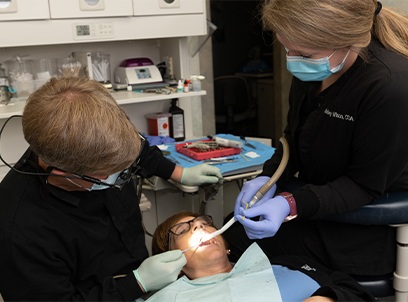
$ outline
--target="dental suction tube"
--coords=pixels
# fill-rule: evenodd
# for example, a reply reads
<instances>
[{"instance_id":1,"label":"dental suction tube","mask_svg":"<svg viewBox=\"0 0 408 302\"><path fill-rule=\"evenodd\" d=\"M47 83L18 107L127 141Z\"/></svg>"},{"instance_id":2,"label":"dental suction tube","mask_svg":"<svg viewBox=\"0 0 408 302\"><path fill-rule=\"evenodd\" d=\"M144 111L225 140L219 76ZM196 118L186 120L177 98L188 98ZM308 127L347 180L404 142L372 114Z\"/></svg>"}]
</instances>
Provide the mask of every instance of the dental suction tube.
<instances>
[{"instance_id":1,"label":"dental suction tube","mask_svg":"<svg viewBox=\"0 0 408 302\"><path fill-rule=\"evenodd\" d=\"M285 169L288 162L289 156L289 146L287 141L286 138L282 137L278 140L282 143L283 147L283 156L281 161L276 171L275 172L267 182L259 189L255 195L247 205L247 209L248 208L252 206L261 199L268 190L270 190L280 177Z\"/></svg>"},{"instance_id":2,"label":"dental suction tube","mask_svg":"<svg viewBox=\"0 0 408 302\"><path fill-rule=\"evenodd\" d=\"M285 169L288 162L289 156L289 146L287 140L283 137L282 137L279 139L283 146L283 154L282 159L276 171L266 183L262 186L251 200L247 205L247 209L248 208L255 204L259 200L260 200L265 193L275 184L282 174ZM200 240L199 244L196 245L196 248L201 243L209 240L221 234L234 224L236 220L234 215L221 229L205 236ZM193 246L185 250L186 251L195 246Z\"/></svg>"}]
</instances>

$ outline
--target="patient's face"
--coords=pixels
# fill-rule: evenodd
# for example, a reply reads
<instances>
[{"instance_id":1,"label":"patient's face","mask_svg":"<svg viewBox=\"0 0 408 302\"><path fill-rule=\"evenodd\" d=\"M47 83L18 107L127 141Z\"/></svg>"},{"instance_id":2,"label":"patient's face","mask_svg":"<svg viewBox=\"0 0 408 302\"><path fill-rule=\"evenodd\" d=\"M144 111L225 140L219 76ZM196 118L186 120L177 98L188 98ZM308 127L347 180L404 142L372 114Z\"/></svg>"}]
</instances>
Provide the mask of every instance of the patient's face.
<instances>
[{"instance_id":1,"label":"patient's face","mask_svg":"<svg viewBox=\"0 0 408 302\"><path fill-rule=\"evenodd\" d=\"M201 243L198 247L185 252L185 254L187 261L186 267L190 269L205 269L212 265L219 265L225 263L229 263L226 246L224 239L220 235L206 242ZM190 229L183 234L176 236L171 233L170 240L170 245L171 249L178 249L183 250L188 248L192 245L197 244L204 235L216 231L216 227L210 226L204 219L196 219L192 215L179 220L177 224L195 219L190 225Z\"/></svg>"}]
</instances>

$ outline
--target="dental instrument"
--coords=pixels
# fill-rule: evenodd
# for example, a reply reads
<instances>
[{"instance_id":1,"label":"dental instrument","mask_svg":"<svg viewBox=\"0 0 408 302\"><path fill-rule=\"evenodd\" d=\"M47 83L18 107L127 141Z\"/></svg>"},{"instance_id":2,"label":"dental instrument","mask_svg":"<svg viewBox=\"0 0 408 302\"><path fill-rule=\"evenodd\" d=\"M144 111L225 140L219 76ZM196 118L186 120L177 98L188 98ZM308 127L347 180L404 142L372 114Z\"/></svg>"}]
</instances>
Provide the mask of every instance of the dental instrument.
<instances>
[{"instance_id":1,"label":"dental instrument","mask_svg":"<svg viewBox=\"0 0 408 302\"><path fill-rule=\"evenodd\" d=\"M246 208L247 209L252 206L261 199L266 192L275 184L282 174L286 167L289 157L289 148L287 140L283 137L282 137L278 140L282 143L283 147L283 154L282 159L277 169L270 179L261 187L247 205Z\"/></svg>"},{"instance_id":2,"label":"dental instrument","mask_svg":"<svg viewBox=\"0 0 408 302\"><path fill-rule=\"evenodd\" d=\"M204 241L200 240L201 241L197 244L192 245L186 249L185 249L181 251L183 254L188 251L194 248L200 247L198 246Z\"/></svg>"},{"instance_id":3,"label":"dental instrument","mask_svg":"<svg viewBox=\"0 0 408 302\"><path fill-rule=\"evenodd\" d=\"M233 216L222 228L212 233L207 234L202 237L199 241L199 242L182 251L182 253L184 253L191 249L198 247L204 242L205 242L221 234L227 230L235 221L235 219Z\"/></svg>"},{"instance_id":4,"label":"dental instrument","mask_svg":"<svg viewBox=\"0 0 408 302\"><path fill-rule=\"evenodd\" d=\"M215 237L222 234L224 232L236 221L234 217L232 217L222 228L212 233L204 235L201 239L200 241L203 242L210 240Z\"/></svg>"},{"instance_id":5,"label":"dental instrument","mask_svg":"<svg viewBox=\"0 0 408 302\"><path fill-rule=\"evenodd\" d=\"M282 159L276 171L266 183L259 189L255 195L247 205L246 208L247 209L252 206L261 199L266 192L273 186L282 174L286 167L288 161L289 155L289 147L287 141L283 136L279 139L283 146L283 154ZM222 228L212 233L204 235L197 244L195 244L184 250L182 250L182 254L189 250L193 248L198 247L204 242L208 241L217 236L222 234L234 224L236 220L234 215Z\"/></svg>"}]
</instances>

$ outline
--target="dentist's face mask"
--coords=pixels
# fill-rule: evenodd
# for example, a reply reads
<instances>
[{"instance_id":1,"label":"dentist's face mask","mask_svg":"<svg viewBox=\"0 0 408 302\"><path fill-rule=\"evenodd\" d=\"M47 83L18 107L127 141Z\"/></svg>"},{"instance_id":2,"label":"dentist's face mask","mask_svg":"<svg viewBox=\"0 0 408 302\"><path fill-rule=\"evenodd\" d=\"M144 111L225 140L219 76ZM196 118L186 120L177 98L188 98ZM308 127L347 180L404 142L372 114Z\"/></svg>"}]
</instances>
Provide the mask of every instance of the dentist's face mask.
<instances>
[{"instance_id":1,"label":"dentist's face mask","mask_svg":"<svg viewBox=\"0 0 408 302\"><path fill-rule=\"evenodd\" d=\"M116 182L119 176L122 172L121 170L120 172L118 172L108 176L105 180L101 180L102 182L110 185L114 185ZM110 188L110 186L102 184L98 184L94 183L91 188L87 189L88 191L97 190L102 190Z\"/></svg>"},{"instance_id":2,"label":"dentist's face mask","mask_svg":"<svg viewBox=\"0 0 408 302\"><path fill-rule=\"evenodd\" d=\"M97 190L102 190L110 188L115 186L122 171L109 175L106 179L102 180L98 179L94 178L93 177L91 181L97 181L99 180L100 183L96 183L94 182L92 186L90 188L86 188L82 186L73 180L69 179L71 178L66 178L66 180L78 187L85 189L88 191ZM86 177L89 178L91 177Z\"/></svg>"},{"instance_id":3,"label":"dentist's face mask","mask_svg":"<svg viewBox=\"0 0 408 302\"><path fill-rule=\"evenodd\" d=\"M286 55L287 63L287 67L288 71L292 73L292 75L296 77L302 81L321 81L327 79L331 75L338 72L343 68L345 62L350 52L350 48L346 55L340 64L330 70L330 58L335 54L336 50L328 56L318 59L313 59L307 58L300 56L288 56L288 49L285 48L287 53Z\"/></svg>"}]
</instances>

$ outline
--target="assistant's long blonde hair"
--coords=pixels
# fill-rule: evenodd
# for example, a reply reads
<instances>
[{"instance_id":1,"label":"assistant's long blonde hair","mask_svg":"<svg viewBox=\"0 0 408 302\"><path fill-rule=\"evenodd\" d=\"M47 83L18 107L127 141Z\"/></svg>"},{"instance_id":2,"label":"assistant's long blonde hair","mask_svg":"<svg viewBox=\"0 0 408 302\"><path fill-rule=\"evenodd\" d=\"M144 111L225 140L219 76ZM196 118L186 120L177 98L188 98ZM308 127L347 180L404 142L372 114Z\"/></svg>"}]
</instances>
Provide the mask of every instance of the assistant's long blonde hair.
<instances>
[{"instance_id":1,"label":"assistant's long blonde hair","mask_svg":"<svg viewBox=\"0 0 408 302\"><path fill-rule=\"evenodd\" d=\"M387 48L408 58L408 19L404 16L395 12L389 8L383 7L378 14L374 14L379 4L375 0L266 0L261 9L262 21L266 29L281 34L294 43L311 48L324 49L333 49L349 47L357 49L363 49L368 46L373 35Z\"/></svg>"},{"instance_id":2,"label":"assistant's long blonde hair","mask_svg":"<svg viewBox=\"0 0 408 302\"><path fill-rule=\"evenodd\" d=\"M43 161L48 164L68 172L83 174L110 174L124 169L130 166L137 157L140 150L140 140L137 130L128 118L124 111L116 102L109 91L96 81L82 78L73 78L53 78L29 96L24 110L22 119L24 136L29 145Z\"/></svg>"}]
</instances>

